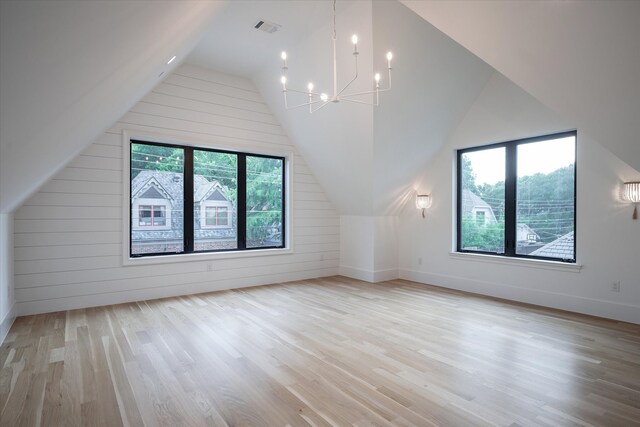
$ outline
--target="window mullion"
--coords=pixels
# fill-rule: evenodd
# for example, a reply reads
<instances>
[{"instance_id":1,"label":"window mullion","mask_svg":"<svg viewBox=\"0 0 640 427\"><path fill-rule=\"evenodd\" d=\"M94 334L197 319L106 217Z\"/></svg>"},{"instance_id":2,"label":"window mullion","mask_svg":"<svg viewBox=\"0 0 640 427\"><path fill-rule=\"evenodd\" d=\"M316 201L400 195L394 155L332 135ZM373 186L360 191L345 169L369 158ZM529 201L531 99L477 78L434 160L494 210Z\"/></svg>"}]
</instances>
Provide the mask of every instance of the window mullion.
<instances>
[{"instance_id":1,"label":"window mullion","mask_svg":"<svg viewBox=\"0 0 640 427\"><path fill-rule=\"evenodd\" d=\"M246 154L238 154L237 161L238 175L237 202L237 235L238 243L237 241L238 249L241 250L246 249L247 245L246 238L246 214L247 210L246 203L246 184L247 180L246 171Z\"/></svg>"},{"instance_id":2,"label":"window mullion","mask_svg":"<svg viewBox=\"0 0 640 427\"><path fill-rule=\"evenodd\" d=\"M183 222L184 230L183 234L184 238L184 252L194 252L194 173L193 150L192 148L184 147L184 193Z\"/></svg>"},{"instance_id":3,"label":"window mullion","mask_svg":"<svg viewBox=\"0 0 640 427\"><path fill-rule=\"evenodd\" d=\"M506 146L505 177L505 255L514 257L516 248L516 228L517 186L517 144L509 144Z\"/></svg>"}]
</instances>

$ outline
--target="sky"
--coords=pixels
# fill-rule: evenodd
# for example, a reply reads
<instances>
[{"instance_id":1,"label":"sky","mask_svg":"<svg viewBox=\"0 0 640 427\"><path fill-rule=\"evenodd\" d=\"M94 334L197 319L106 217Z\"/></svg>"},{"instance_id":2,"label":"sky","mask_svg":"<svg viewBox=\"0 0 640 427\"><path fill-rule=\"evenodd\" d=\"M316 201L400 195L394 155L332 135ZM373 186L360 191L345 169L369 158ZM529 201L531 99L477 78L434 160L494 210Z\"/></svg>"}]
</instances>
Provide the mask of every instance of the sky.
<instances>
[{"instance_id":1,"label":"sky","mask_svg":"<svg viewBox=\"0 0 640 427\"><path fill-rule=\"evenodd\" d=\"M569 165L575 163L575 136L527 144L523 144L518 147L518 176L526 176L538 173L548 173ZM476 175L476 184L494 184L499 181L504 181L504 165L505 149L500 147L495 149L472 152L464 154L471 160L473 170Z\"/></svg>"}]
</instances>

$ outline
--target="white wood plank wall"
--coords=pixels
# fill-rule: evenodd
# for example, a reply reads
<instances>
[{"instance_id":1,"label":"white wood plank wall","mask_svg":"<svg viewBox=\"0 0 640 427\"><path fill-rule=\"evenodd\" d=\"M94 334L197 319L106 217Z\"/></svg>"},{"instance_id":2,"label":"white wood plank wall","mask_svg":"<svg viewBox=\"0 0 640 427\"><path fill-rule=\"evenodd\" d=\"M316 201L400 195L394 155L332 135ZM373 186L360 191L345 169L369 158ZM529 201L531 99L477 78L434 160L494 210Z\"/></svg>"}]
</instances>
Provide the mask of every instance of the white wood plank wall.
<instances>
[{"instance_id":1,"label":"white wood plank wall","mask_svg":"<svg viewBox=\"0 0 640 427\"><path fill-rule=\"evenodd\" d=\"M122 266L122 178L122 129L168 135L174 139L205 138L213 143L241 150L249 147L295 151L291 143L251 82L241 78L214 72L190 65L184 65L161 83L118 122L45 185L16 212L14 221L15 253L15 291L17 315L24 315L168 296L327 276L337 274L339 259L339 216L301 157L297 153L294 161L293 182L294 254L285 255L149 265ZM208 263L213 263L213 271L207 271Z\"/></svg>"}]
</instances>

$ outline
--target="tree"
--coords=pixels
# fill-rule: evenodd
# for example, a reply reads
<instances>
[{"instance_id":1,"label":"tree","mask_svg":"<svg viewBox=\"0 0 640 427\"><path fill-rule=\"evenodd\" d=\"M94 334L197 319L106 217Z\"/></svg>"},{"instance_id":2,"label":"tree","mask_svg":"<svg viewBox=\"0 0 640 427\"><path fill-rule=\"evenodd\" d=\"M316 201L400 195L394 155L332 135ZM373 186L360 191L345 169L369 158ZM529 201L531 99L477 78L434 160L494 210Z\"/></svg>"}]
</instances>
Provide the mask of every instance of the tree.
<instances>
[{"instance_id":1,"label":"tree","mask_svg":"<svg viewBox=\"0 0 640 427\"><path fill-rule=\"evenodd\" d=\"M476 174L474 173L470 159L463 155L462 158L462 188L470 191L478 195L478 189L476 183Z\"/></svg>"}]
</instances>

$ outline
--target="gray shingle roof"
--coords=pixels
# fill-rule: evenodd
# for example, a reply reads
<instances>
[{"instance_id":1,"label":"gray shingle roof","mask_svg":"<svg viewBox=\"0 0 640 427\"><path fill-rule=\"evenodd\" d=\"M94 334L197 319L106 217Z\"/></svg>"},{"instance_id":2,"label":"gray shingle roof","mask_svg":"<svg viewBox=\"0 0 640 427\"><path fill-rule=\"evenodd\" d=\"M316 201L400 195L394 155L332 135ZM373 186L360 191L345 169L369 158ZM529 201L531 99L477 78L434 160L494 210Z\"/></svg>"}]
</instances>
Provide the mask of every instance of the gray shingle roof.
<instances>
[{"instance_id":1,"label":"gray shingle roof","mask_svg":"<svg viewBox=\"0 0 640 427\"><path fill-rule=\"evenodd\" d=\"M182 200L183 196L183 178L182 174L164 171L143 170L132 180L132 198L135 199L142 197L151 189L157 193L157 190L166 192L169 196L175 200ZM209 182L203 175L194 175L194 186L195 190L194 201L199 202L206 196L210 195L214 189L219 189L223 195L222 186L216 181ZM161 198L157 195L164 196L159 194L154 196L154 198ZM154 184L153 187L147 184Z\"/></svg>"},{"instance_id":2,"label":"gray shingle roof","mask_svg":"<svg viewBox=\"0 0 640 427\"><path fill-rule=\"evenodd\" d=\"M574 259L574 232L572 231L530 253L530 255L535 256L550 257L562 259Z\"/></svg>"}]
</instances>

